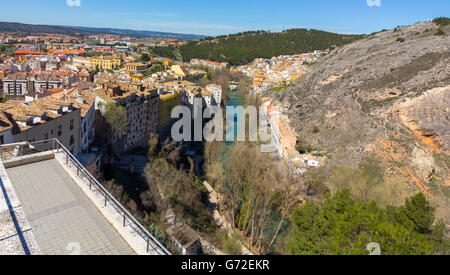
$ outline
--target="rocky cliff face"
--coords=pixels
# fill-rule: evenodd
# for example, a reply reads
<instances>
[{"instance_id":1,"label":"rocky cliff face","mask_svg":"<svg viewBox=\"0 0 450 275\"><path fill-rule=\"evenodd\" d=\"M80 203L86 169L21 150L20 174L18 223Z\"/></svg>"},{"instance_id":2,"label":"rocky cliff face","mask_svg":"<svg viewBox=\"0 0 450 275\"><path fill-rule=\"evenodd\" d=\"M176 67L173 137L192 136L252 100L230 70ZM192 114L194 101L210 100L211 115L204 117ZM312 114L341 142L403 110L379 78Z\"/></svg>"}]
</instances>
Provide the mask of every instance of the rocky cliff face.
<instances>
[{"instance_id":1,"label":"rocky cliff face","mask_svg":"<svg viewBox=\"0 0 450 275\"><path fill-rule=\"evenodd\" d=\"M450 224L450 174L449 170L450 134L449 102L450 98L450 27L442 28L446 34L441 36L435 35L439 27L430 21L414 25L377 33L335 50L310 68L309 73L297 81L294 86L282 92L270 92L270 96L288 111L292 123L304 141L328 153L330 167L348 166L355 167L366 157L374 157L383 167L387 176L399 175L412 190L425 192L433 201L440 215Z\"/></svg>"}]
</instances>

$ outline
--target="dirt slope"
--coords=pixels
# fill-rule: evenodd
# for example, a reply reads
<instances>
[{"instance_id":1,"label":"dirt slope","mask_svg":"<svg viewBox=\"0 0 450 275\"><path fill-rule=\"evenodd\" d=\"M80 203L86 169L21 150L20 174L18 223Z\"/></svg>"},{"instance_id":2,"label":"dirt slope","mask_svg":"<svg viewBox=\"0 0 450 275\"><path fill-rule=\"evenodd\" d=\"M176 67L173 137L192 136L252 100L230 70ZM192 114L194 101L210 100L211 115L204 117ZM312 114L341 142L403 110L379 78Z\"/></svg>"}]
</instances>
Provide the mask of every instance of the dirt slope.
<instances>
[{"instance_id":1,"label":"dirt slope","mask_svg":"<svg viewBox=\"0 0 450 275\"><path fill-rule=\"evenodd\" d=\"M329 55L324 57L315 65L310 67L310 72L288 89L282 92L269 92L288 113L293 125L303 140L329 154L329 167L351 166L356 168L366 156L375 157L385 170L386 176L399 176L414 192L421 191L427 194L438 209L438 214L450 225L450 174L449 170L450 134L449 102L450 98L450 27L442 28L446 34L441 36L435 35L439 27L430 21L377 33L335 50Z\"/></svg>"}]
</instances>

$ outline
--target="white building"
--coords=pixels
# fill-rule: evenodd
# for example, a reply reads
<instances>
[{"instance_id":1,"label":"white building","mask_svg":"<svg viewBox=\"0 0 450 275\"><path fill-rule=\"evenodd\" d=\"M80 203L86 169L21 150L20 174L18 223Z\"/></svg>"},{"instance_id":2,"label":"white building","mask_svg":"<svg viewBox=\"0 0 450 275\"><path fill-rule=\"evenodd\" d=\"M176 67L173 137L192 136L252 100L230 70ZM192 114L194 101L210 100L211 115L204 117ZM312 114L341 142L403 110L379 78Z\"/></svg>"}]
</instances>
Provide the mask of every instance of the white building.
<instances>
[{"instance_id":1,"label":"white building","mask_svg":"<svg viewBox=\"0 0 450 275\"><path fill-rule=\"evenodd\" d=\"M213 84L209 84L211 85L206 86L206 90L212 93L213 102L212 100L211 103L213 105L221 105L222 97L222 89L219 85Z\"/></svg>"}]
</instances>

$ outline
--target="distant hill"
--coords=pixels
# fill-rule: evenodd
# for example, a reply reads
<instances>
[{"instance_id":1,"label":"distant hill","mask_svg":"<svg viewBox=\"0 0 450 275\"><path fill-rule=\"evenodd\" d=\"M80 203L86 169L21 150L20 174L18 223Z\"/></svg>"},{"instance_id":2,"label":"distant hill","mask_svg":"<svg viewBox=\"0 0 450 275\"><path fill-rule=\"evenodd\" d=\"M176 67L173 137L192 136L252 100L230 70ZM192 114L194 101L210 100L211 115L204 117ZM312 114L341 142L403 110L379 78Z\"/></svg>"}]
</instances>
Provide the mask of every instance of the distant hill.
<instances>
[{"instance_id":1,"label":"distant hill","mask_svg":"<svg viewBox=\"0 0 450 275\"><path fill-rule=\"evenodd\" d=\"M104 28L82 27L76 27L68 26L70 27L62 26L68 28L72 28L89 32L98 33L103 33L117 35L125 36L148 37L170 38L177 39L195 40L204 38L205 36L201 35L187 34L172 33L164 32L160 32L141 30L122 29L108 28Z\"/></svg>"},{"instance_id":2,"label":"distant hill","mask_svg":"<svg viewBox=\"0 0 450 275\"><path fill-rule=\"evenodd\" d=\"M25 24L21 23L13 22L0 22L0 32L12 32L35 33L44 33L65 34L69 35L82 34L87 34L100 33L118 35L125 36L148 37L155 37L179 39L194 40L199 39L206 37L201 35L187 34L183 34L163 32L159 32L140 30L123 29L105 28L97 28L73 26L62 26L40 25Z\"/></svg>"},{"instance_id":3,"label":"distant hill","mask_svg":"<svg viewBox=\"0 0 450 275\"><path fill-rule=\"evenodd\" d=\"M180 48L180 52L184 59L187 61L193 58L198 58L224 62L229 62L235 65L247 64L256 58L268 58L279 55L303 53L310 52L316 50L324 50L329 48L334 45L339 46L350 43L364 36L362 35L345 35L317 30L297 29L292 29L286 31L275 33L263 31L254 31L216 37L217 38L208 37L198 41L193 41Z\"/></svg>"},{"instance_id":4,"label":"distant hill","mask_svg":"<svg viewBox=\"0 0 450 275\"><path fill-rule=\"evenodd\" d=\"M72 35L77 34L89 34L93 32L76 29L69 27L66 28L57 26L43 25L37 25L25 24L14 22L0 22L0 32L12 32L35 33L41 33L64 34Z\"/></svg>"}]
</instances>

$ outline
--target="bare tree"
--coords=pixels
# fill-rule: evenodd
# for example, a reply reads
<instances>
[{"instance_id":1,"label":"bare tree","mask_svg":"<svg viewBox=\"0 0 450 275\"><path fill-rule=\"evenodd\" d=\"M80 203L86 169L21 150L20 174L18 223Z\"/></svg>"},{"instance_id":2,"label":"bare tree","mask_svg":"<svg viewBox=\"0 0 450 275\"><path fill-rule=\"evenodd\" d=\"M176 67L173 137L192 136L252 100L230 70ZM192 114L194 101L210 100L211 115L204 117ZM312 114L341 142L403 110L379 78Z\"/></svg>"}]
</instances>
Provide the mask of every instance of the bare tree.
<instances>
[{"instance_id":1,"label":"bare tree","mask_svg":"<svg viewBox=\"0 0 450 275\"><path fill-rule=\"evenodd\" d=\"M271 249L276 240L284 222L288 219L293 210L302 200L300 196L304 188L304 185L302 181L302 178L294 174L292 170L286 162L284 168L284 176L280 177L278 184L279 184L278 189L280 195L278 201L280 205L278 209L281 217L271 241L269 244L268 249Z\"/></svg>"},{"instance_id":2,"label":"bare tree","mask_svg":"<svg viewBox=\"0 0 450 275\"><path fill-rule=\"evenodd\" d=\"M263 253L267 249L269 242L265 239L267 238L266 231L270 222L271 208L277 189L276 187L279 175L269 156L260 152L258 147L247 144L242 144L236 143L233 147L226 163L225 178L220 190L224 198L224 203L228 205L233 223L245 236L249 237L249 246L253 246L257 248L259 253Z\"/></svg>"}]
</instances>

